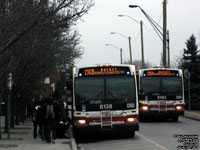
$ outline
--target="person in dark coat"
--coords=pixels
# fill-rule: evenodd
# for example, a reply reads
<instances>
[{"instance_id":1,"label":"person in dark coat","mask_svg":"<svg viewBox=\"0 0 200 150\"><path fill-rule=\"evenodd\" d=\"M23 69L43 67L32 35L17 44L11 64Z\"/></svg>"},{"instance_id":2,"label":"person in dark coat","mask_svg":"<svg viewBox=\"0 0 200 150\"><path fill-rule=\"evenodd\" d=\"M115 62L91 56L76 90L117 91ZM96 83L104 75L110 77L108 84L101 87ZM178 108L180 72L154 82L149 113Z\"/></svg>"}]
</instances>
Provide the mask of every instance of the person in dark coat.
<instances>
[{"instance_id":1,"label":"person in dark coat","mask_svg":"<svg viewBox=\"0 0 200 150\"><path fill-rule=\"evenodd\" d=\"M43 141L45 139L44 132L44 127L45 123L44 120L45 122L46 107L45 103L43 99L41 99L39 103L39 107L37 113L38 118L39 132L39 136Z\"/></svg>"},{"instance_id":2,"label":"person in dark coat","mask_svg":"<svg viewBox=\"0 0 200 150\"><path fill-rule=\"evenodd\" d=\"M55 141L54 141L56 138L56 130L57 128L56 123L59 117L59 110L56 98L55 100L54 100L50 98L48 100L47 98L46 114L45 121L46 119L46 141L49 143L55 143ZM51 114L50 112L51 110Z\"/></svg>"},{"instance_id":3,"label":"person in dark coat","mask_svg":"<svg viewBox=\"0 0 200 150\"><path fill-rule=\"evenodd\" d=\"M65 138L65 137L69 138L66 136L67 131L71 124L72 123L70 118L68 116L68 107L66 102L64 101L66 101L66 97L62 97L59 101L60 115L59 130L60 130L59 133L60 133L59 136L61 138Z\"/></svg>"},{"instance_id":4,"label":"person in dark coat","mask_svg":"<svg viewBox=\"0 0 200 150\"><path fill-rule=\"evenodd\" d=\"M37 137L37 133L38 127L37 129L38 125L38 112L37 114L38 108L39 106L38 101L36 101L33 103L32 110L32 120L34 128L33 131L33 138L36 139Z\"/></svg>"}]
</instances>

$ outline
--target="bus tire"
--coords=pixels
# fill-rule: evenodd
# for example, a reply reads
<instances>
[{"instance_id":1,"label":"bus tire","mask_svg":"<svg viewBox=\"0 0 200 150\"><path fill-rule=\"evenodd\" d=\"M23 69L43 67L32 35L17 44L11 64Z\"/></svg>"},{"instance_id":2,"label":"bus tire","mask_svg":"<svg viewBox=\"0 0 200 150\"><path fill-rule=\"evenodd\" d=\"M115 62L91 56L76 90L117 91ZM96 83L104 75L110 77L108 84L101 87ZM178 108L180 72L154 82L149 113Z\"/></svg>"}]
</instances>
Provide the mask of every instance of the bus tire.
<instances>
[{"instance_id":1,"label":"bus tire","mask_svg":"<svg viewBox=\"0 0 200 150\"><path fill-rule=\"evenodd\" d=\"M175 122L177 122L179 117L180 116L174 116L173 118L172 116L172 121Z\"/></svg>"},{"instance_id":2,"label":"bus tire","mask_svg":"<svg viewBox=\"0 0 200 150\"><path fill-rule=\"evenodd\" d=\"M128 132L127 135L130 137L135 137L135 131L130 131L132 132Z\"/></svg>"}]
</instances>

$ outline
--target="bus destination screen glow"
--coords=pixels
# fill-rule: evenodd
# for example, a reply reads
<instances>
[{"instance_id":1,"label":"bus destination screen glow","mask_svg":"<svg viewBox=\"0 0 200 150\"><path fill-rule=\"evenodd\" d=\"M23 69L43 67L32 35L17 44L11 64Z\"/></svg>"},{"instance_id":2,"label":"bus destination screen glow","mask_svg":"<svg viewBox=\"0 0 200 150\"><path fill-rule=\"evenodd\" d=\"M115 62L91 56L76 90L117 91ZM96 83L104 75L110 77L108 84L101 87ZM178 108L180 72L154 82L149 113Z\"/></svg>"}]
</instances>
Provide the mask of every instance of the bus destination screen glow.
<instances>
[{"instance_id":1,"label":"bus destination screen glow","mask_svg":"<svg viewBox=\"0 0 200 150\"><path fill-rule=\"evenodd\" d=\"M177 76L178 78L179 74L178 71L172 70L152 70L148 71L144 71L143 76Z\"/></svg>"},{"instance_id":2,"label":"bus destination screen glow","mask_svg":"<svg viewBox=\"0 0 200 150\"><path fill-rule=\"evenodd\" d=\"M94 67L92 68L84 68L79 70L79 74L81 74L83 76L90 76L105 75L129 75L131 74L129 68L127 67L96 67L96 68Z\"/></svg>"}]
</instances>

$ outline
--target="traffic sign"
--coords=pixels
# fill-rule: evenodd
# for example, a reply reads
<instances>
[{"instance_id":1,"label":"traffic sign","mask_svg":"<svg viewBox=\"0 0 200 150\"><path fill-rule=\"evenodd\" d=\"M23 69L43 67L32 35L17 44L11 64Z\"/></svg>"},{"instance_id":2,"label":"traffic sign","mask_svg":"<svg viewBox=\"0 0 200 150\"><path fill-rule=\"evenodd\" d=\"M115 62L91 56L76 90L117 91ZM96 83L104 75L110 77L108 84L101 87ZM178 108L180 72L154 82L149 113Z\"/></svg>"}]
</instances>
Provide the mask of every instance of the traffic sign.
<instances>
[{"instance_id":1,"label":"traffic sign","mask_svg":"<svg viewBox=\"0 0 200 150\"><path fill-rule=\"evenodd\" d=\"M190 73L187 68L186 70L185 68L184 73L184 75L186 79L190 79Z\"/></svg>"}]
</instances>

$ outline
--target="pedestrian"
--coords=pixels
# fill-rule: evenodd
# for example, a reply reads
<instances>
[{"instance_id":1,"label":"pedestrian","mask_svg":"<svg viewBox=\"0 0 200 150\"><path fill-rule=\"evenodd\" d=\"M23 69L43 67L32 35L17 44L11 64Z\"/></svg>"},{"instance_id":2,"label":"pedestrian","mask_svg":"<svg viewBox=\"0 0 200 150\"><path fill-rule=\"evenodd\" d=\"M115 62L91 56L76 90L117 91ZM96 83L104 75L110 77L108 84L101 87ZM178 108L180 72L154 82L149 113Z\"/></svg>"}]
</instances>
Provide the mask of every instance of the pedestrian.
<instances>
[{"instance_id":1,"label":"pedestrian","mask_svg":"<svg viewBox=\"0 0 200 150\"><path fill-rule=\"evenodd\" d=\"M45 112L46 114L45 104L43 99L40 99L38 110L37 112L39 129L39 134L38 134L41 139L44 140L45 139L44 132L44 126L45 122L44 124L45 118Z\"/></svg>"},{"instance_id":2,"label":"pedestrian","mask_svg":"<svg viewBox=\"0 0 200 150\"><path fill-rule=\"evenodd\" d=\"M64 138L65 131L65 127L63 126L65 126L65 122L67 121L66 113L64 109L63 100L62 98L58 100L59 115L57 122L57 137L60 138Z\"/></svg>"},{"instance_id":3,"label":"pedestrian","mask_svg":"<svg viewBox=\"0 0 200 150\"><path fill-rule=\"evenodd\" d=\"M66 101L65 103L66 99L66 96L64 96L59 100L60 114L60 119L59 128L60 126L59 130L60 128L59 134L60 132L59 136L60 138L64 138L64 137L68 138L68 136L66 136L67 131L71 124L71 120L68 115L68 107Z\"/></svg>"},{"instance_id":4,"label":"pedestrian","mask_svg":"<svg viewBox=\"0 0 200 150\"><path fill-rule=\"evenodd\" d=\"M66 133L70 134L68 132L68 130L69 128L72 123L72 121L70 117L69 116L68 102L68 99L66 103L65 101L64 104L64 106L66 114L67 120L65 123L65 129ZM67 98L69 99L71 98Z\"/></svg>"},{"instance_id":5,"label":"pedestrian","mask_svg":"<svg viewBox=\"0 0 200 150\"><path fill-rule=\"evenodd\" d=\"M32 120L34 128L33 131L33 138L36 139L37 137L37 133L38 127L37 129L38 123L38 115L37 117L38 114L37 113L39 105L38 107L38 101L34 102L34 103L32 107Z\"/></svg>"},{"instance_id":6,"label":"pedestrian","mask_svg":"<svg viewBox=\"0 0 200 150\"><path fill-rule=\"evenodd\" d=\"M54 108L52 98L48 98L47 101L46 114L45 119L46 117L46 139L47 143L55 143L55 141L54 141L56 137L55 126L56 126Z\"/></svg>"}]
</instances>

